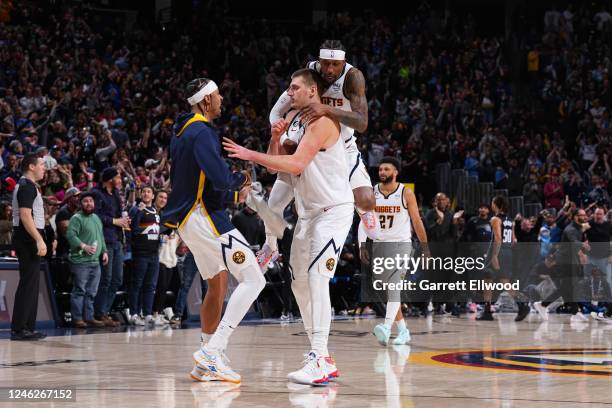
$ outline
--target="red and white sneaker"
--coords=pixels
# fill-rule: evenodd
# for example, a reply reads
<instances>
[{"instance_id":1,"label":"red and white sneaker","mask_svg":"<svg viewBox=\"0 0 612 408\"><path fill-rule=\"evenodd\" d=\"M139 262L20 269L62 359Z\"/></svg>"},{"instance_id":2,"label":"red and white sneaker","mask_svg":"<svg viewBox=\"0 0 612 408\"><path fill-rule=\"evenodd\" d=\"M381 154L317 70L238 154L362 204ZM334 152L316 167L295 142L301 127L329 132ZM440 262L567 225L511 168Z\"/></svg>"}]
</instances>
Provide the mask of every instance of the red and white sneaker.
<instances>
[{"instance_id":1,"label":"red and white sneaker","mask_svg":"<svg viewBox=\"0 0 612 408\"><path fill-rule=\"evenodd\" d=\"M360 218L364 226L365 233L370 239L375 240L380 239L381 235L381 232L379 224L378 219L373 211L368 211L360 215Z\"/></svg>"},{"instance_id":2,"label":"red and white sneaker","mask_svg":"<svg viewBox=\"0 0 612 408\"><path fill-rule=\"evenodd\" d=\"M257 251L256 256L259 265L263 272L266 270L269 263L277 260L279 256L278 250L273 250L268 244L264 244L261 250Z\"/></svg>"},{"instance_id":3,"label":"red and white sneaker","mask_svg":"<svg viewBox=\"0 0 612 408\"><path fill-rule=\"evenodd\" d=\"M288 380L295 383L316 386L328 384L328 377L322 365L324 358L313 351L309 352L304 361L305 365L301 369L288 374Z\"/></svg>"},{"instance_id":4,"label":"red and white sneaker","mask_svg":"<svg viewBox=\"0 0 612 408\"><path fill-rule=\"evenodd\" d=\"M323 367L323 369L328 377L329 381L335 379L339 377L339 371L336 365L335 366L335 361L332 356L327 356L323 358L322 358L320 362Z\"/></svg>"}]
</instances>

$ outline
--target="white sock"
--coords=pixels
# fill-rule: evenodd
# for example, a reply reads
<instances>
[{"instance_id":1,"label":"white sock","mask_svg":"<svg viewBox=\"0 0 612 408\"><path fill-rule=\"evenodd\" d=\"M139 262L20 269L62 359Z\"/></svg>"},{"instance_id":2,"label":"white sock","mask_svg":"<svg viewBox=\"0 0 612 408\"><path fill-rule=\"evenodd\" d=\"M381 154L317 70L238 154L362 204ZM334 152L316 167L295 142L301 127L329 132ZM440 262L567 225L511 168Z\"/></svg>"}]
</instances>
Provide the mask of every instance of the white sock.
<instances>
[{"instance_id":1,"label":"white sock","mask_svg":"<svg viewBox=\"0 0 612 408\"><path fill-rule=\"evenodd\" d=\"M233 332L236 326L230 326L226 321L222 320L206 346L211 349L220 350L225 350L230 336Z\"/></svg>"},{"instance_id":2,"label":"white sock","mask_svg":"<svg viewBox=\"0 0 612 408\"><path fill-rule=\"evenodd\" d=\"M255 210L264 223L266 227L266 232L271 234L275 236L276 238L281 239L285 230L288 224L282 216L282 213L278 214L273 211L268 204L263 198L257 198L253 200L253 205L255 208Z\"/></svg>"},{"instance_id":3,"label":"white sock","mask_svg":"<svg viewBox=\"0 0 612 408\"><path fill-rule=\"evenodd\" d=\"M230 271L239 283L230 297L224 314L219 326L210 340L208 344L210 348L223 350L227 346L227 342L232 332L239 324L252 304L256 299L265 286L265 279L253 256L248 256L246 260L250 263L239 271Z\"/></svg>"},{"instance_id":4,"label":"white sock","mask_svg":"<svg viewBox=\"0 0 612 408\"><path fill-rule=\"evenodd\" d=\"M312 318L311 299L309 283L307 280L293 280L291 286L292 291L298 305L303 322L305 331L307 335L312 348L312 331L313 323Z\"/></svg>"},{"instance_id":5,"label":"white sock","mask_svg":"<svg viewBox=\"0 0 612 408\"><path fill-rule=\"evenodd\" d=\"M331 323L331 302L329 292L329 278L316 272L311 272L309 278L310 290L312 306L313 329L312 342L312 349L321 356L329 356L328 345L328 340Z\"/></svg>"},{"instance_id":6,"label":"white sock","mask_svg":"<svg viewBox=\"0 0 612 408\"><path fill-rule=\"evenodd\" d=\"M401 306L401 302L394 302L388 301L387 303L385 319L384 324L388 329L392 329L391 328L399 310Z\"/></svg>"},{"instance_id":7,"label":"white sock","mask_svg":"<svg viewBox=\"0 0 612 408\"><path fill-rule=\"evenodd\" d=\"M278 237L273 234L269 232L267 228L266 229L266 239L265 244L266 244L270 247L272 251L278 251Z\"/></svg>"},{"instance_id":8,"label":"white sock","mask_svg":"<svg viewBox=\"0 0 612 408\"><path fill-rule=\"evenodd\" d=\"M269 195L267 204L271 211L282 218L284 210L294 197L293 188L290 176L285 174L279 173Z\"/></svg>"},{"instance_id":9,"label":"white sock","mask_svg":"<svg viewBox=\"0 0 612 408\"><path fill-rule=\"evenodd\" d=\"M400 319L402 320L396 321L396 323L397 327L400 332L403 331L407 330L407 327L404 319Z\"/></svg>"},{"instance_id":10,"label":"white sock","mask_svg":"<svg viewBox=\"0 0 612 408\"><path fill-rule=\"evenodd\" d=\"M207 345L207 344L210 340L212 336L211 334L206 334L208 333L201 332L201 342L203 345Z\"/></svg>"}]
</instances>

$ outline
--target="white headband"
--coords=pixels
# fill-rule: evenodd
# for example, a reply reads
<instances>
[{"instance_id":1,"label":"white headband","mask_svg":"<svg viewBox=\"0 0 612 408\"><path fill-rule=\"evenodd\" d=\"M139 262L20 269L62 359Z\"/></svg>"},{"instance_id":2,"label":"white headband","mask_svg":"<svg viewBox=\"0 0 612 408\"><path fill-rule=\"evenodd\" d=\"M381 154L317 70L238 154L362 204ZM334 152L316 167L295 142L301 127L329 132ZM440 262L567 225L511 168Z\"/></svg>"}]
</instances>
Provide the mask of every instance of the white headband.
<instances>
[{"instance_id":1,"label":"white headband","mask_svg":"<svg viewBox=\"0 0 612 408\"><path fill-rule=\"evenodd\" d=\"M319 57L320 59L337 60L345 60L345 51L340 50L326 49L320 49Z\"/></svg>"},{"instance_id":2,"label":"white headband","mask_svg":"<svg viewBox=\"0 0 612 408\"><path fill-rule=\"evenodd\" d=\"M215 90L219 89L218 88L215 82L211 80L201 89L195 94L187 99L188 103L193 106L202 101L206 95L212 94Z\"/></svg>"}]
</instances>

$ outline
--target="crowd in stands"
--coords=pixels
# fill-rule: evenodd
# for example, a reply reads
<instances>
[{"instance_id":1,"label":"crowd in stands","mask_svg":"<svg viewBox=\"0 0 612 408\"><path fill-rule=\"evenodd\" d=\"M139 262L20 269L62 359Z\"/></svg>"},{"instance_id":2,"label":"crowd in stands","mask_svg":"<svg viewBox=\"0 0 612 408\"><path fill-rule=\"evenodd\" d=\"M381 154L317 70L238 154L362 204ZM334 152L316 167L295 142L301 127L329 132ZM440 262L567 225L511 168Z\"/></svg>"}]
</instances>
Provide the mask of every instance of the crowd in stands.
<instances>
[{"instance_id":1,"label":"crowd in stands","mask_svg":"<svg viewBox=\"0 0 612 408\"><path fill-rule=\"evenodd\" d=\"M606 9L583 3L548 10L533 27L506 38L501 34L483 37L474 18L446 16L423 2L405 17L385 17L373 12L329 15L326 23L310 24L293 31L293 25L229 18L227 8L202 5L194 11L191 22L173 22L162 29L140 18L126 31L123 19L107 18L80 5L27 2L14 7L0 25L0 244L10 244L11 194L21 176L20 159L32 151L43 157L48 171L40 186L45 199L49 258L68 256L66 233L70 217L80 206L77 193L103 187L103 174L119 176L115 184L121 212L131 211L127 217L132 224L145 188L153 192L145 207L152 206L153 195L170 189L168 149L175 117L188 108L184 87L194 77L210 77L217 82L224 101L223 116L215 123L220 133L256 150L265 150L269 136L268 110L287 86L291 72L317 57L319 44L326 38L339 38L347 49L347 60L365 73L370 125L357 141L374 178L381 157L396 156L402 163L400 181L414 183L420 205L428 208L439 189L435 181L435 165L447 162L482 181L551 210L560 211L568 199L576 207L602 206L607 214L612 205L612 130L610 126L612 17ZM152 280L144 281L146 308L160 313L163 305L153 299ZM349 275L360 267L355 252L345 251L342 262ZM258 166L255 178L269 189L276 177ZM124 250L130 259L130 232ZM143 306L136 297L131 299L132 308Z\"/></svg>"}]
</instances>

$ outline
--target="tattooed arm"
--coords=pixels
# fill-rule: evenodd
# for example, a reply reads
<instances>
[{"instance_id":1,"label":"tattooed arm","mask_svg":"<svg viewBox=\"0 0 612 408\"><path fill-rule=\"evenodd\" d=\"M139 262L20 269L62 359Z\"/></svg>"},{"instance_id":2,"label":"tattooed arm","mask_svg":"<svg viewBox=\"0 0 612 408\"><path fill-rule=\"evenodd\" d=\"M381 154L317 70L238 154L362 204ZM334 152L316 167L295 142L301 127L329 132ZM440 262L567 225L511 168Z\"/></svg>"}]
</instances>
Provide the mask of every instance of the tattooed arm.
<instances>
[{"instance_id":1,"label":"tattooed arm","mask_svg":"<svg viewBox=\"0 0 612 408\"><path fill-rule=\"evenodd\" d=\"M359 132L363 132L367 129L368 119L368 109L367 100L365 94L365 80L363 74L358 69L353 67L348 71L344 85L344 93L349 100L352 111L346 111L323 104L315 104L308 107L303 110L303 117L305 122L309 122L323 116L327 116Z\"/></svg>"},{"instance_id":2,"label":"tattooed arm","mask_svg":"<svg viewBox=\"0 0 612 408\"><path fill-rule=\"evenodd\" d=\"M367 129L368 121L368 107L365 92L366 92L365 79L361 71L357 68L353 68L347 73L344 90L347 97L349 99L352 111L344 111L336 108L332 109L331 116L341 123L362 133Z\"/></svg>"}]
</instances>

